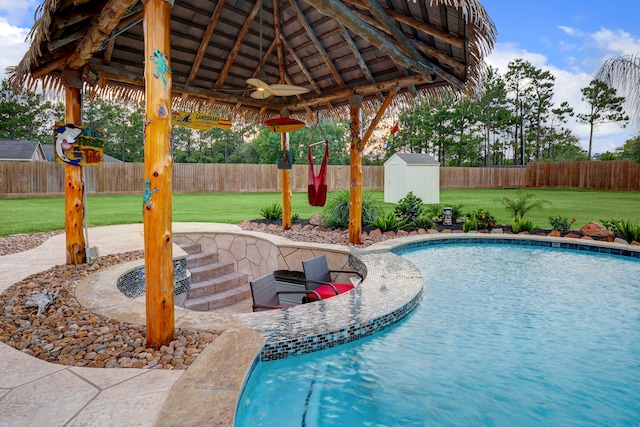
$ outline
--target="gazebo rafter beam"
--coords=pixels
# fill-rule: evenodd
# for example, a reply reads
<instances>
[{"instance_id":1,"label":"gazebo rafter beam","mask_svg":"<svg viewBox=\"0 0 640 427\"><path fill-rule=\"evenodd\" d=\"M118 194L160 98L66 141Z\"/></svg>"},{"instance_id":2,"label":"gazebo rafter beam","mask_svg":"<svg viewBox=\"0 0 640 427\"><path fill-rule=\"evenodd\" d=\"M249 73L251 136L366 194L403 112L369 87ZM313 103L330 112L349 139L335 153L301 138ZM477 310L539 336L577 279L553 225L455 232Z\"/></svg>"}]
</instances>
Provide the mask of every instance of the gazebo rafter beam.
<instances>
[{"instance_id":1,"label":"gazebo rafter beam","mask_svg":"<svg viewBox=\"0 0 640 427\"><path fill-rule=\"evenodd\" d=\"M128 11L131 6L135 4L138 0L111 0L106 4L82 41L68 59L66 63L66 68L76 70L80 68L88 62L92 55L96 53L112 32L117 26Z\"/></svg>"},{"instance_id":2,"label":"gazebo rafter beam","mask_svg":"<svg viewBox=\"0 0 640 427\"><path fill-rule=\"evenodd\" d=\"M340 75L340 74L331 60L326 50L318 38L296 1L290 0L290 3L298 18L301 24L305 29L308 35L326 64L336 83L343 88L346 86ZM314 5L310 2L312 6Z\"/></svg>"},{"instance_id":3,"label":"gazebo rafter beam","mask_svg":"<svg viewBox=\"0 0 640 427\"><path fill-rule=\"evenodd\" d=\"M374 78L362 55L358 49L353 39L344 25L340 24L340 28L343 36L352 53L356 59L361 69L367 80L372 83L376 82ZM381 100L383 99L381 94L377 96Z\"/></svg>"},{"instance_id":4,"label":"gazebo rafter beam","mask_svg":"<svg viewBox=\"0 0 640 427\"><path fill-rule=\"evenodd\" d=\"M383 51L397 63L408 69L420 74L425 75L437 74L454 87L461 89L464 87L464 82L433 64L424 57L416 58L412 58L408 56L394 44L358 16L350 9L339 0L308 0L306 1L322 13L331 16L355 33Z\"/></svg>"},{"instance_id":5,"label":"gazebo rafter beam","mask_svg":"<svg viewBox=\"0 0 640 427\"><path fill-rule=\"evenodd\" d=\"M206 29L199 47L191 70L186 82L188 85L192 84L196 77L200 66L214 30L222 12L226 0L220 0L217 4L213 12Z\"/></svg>"},{"instance_id":6,"label":"gazebo rafter beam","mask_svg":"<svg viewBox=\"0 0 640 427\"><path fill-rule=\"evenodd\" d=\"M235 43L228 55L224 65L214 86L215 90L221 88L227 76L240 49L253 21L258 13L262 3L261 1L256 3L249 13L246 20L241 28Z\"/></svg>"},{"instance_id":7,"label":"gazebo rafter beam","mask_svg":"<svg viewBox=\"0 0 640 427\"><path fill-rule=\"evenodd\" d=\"M288 104L285 106L291 111L296 111L308 106L310 107L346 98L351 94L360 95L368 95L379 92L389 90L394 87L402 88L412 86L418 84L423 84L429 81L426 76L419 74L412 74L407 76L393 79L386 81L373 83L368 85L363 85L350 89L339 90L330 94L326 94L315 99L302 101Z\"/></svg>"},{"instance_id":8,"label":"gazebo rafter beam","mask_svg":"<svg viewBox=\"0 0 640 427\"><path fill-rule=\"evenodd\" d=\"M443 41L456 47L461 48L464 46L464 39L460 37L447 33L433 26L397 12L389 8L381 7L390 17L399 22L403 23L424 33ZM367 7L364 0L344 0L345 3L348 3L361 8L366 9Z\"/></svg>"}]
</instances>

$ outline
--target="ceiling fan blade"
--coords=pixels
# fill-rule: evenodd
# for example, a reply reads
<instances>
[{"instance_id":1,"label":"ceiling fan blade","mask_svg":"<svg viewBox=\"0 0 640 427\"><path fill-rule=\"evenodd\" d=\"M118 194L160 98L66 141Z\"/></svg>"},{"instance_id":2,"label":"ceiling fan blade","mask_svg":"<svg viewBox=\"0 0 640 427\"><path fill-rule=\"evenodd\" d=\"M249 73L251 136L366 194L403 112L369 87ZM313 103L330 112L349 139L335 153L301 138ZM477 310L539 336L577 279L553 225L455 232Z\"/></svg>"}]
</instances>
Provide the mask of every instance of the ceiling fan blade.
<instances>
[{"instance_id":1,"label":"ceiling fan blade","mask_svg":"<svg viewBox=\"0 0 640 427\"><path fill-rule=\"evenodd\" d=\"M270 89L273 94L279 96L291 96L303 94L308 92L311 90L304 87L292 85L280 84L274 84L270 85Z\"/></svg>"},{"instance_id":2,"label":"ceiling fan blade","mask_svg":"<svg viewBox=\"0 0 640 427\"><path fill-rule=\"evenodd\" d=\"M270 85L268 84L264 81L258 78L250 78L246 80L246 83L254 86L258 88L266 91L270 90Z\"/></svg>"},{"instance_id":3,"label":"ceiling fan blade","mask_svg":"<svg viewBox=\"0 0 640 427\"><path fill-rule=\"evenodd\" d=\"M252 92L250 96L255 99L266 99L272 96L272 95L273 94L266 90L254 90L256 91Z\"/></svg>"}]
</instances>

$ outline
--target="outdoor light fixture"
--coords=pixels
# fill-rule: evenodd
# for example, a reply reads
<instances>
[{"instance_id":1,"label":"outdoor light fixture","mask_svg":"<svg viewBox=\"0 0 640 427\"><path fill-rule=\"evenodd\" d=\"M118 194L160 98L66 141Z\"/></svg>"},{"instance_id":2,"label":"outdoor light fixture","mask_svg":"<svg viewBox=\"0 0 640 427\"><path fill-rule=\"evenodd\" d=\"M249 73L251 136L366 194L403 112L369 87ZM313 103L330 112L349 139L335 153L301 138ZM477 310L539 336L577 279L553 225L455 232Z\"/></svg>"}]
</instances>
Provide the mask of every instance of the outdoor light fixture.
<instances>
[{"instance_id":1,"label":"outdoor light fixture","mask_svg":"<svg viewBox=\"0 0 640 427\"><path fill-rule=\"evenodd\" d=\"M444 207L443 210L443 225L447 226L451 226L452 224L452 208L450 207Z\"/></svg>"}]
</instances>

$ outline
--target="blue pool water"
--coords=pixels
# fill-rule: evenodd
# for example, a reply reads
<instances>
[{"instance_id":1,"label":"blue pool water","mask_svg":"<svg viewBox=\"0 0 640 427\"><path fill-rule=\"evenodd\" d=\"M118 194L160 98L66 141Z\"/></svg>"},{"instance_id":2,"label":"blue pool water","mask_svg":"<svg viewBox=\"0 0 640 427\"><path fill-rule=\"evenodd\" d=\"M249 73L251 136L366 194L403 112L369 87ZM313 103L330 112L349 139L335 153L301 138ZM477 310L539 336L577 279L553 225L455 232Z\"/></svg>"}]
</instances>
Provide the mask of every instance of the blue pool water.
<instances>
[{"instance_id":1,"label":"blue pool water","mask_svg":"<svg viewBox=\"0 0 640 427\"><path fill-rule=\"evenodd\" d=\"M557 426L640 426L640 260L556 249L503 245L459 245L438 246L402 254L420 269L426 284L424 299L413 313L393 328L365 339L317 353L259 364L250 377L238 407L236 426L428 426L436 425Z\"/></svg>"}]
</instances>

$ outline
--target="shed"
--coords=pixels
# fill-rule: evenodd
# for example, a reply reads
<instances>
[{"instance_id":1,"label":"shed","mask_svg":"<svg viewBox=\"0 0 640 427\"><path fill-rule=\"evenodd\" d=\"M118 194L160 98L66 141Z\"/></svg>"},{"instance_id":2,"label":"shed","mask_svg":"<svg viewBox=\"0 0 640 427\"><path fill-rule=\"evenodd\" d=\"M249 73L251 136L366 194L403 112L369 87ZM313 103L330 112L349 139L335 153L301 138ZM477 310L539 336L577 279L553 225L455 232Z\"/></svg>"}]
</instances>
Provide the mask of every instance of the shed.
<instances>
[{"instance_id":1,"label":"shed","mask_svg":"<svg viewBox=\"0 0 640 427\"><path fill-rule=\"evenodd\" d=\"M41 144L37 141L11 140L0 140L0 160L5 161L46 161L46 157Z\"/></svg>"},{"instance_id":2,"label":"shed","mask_svg":"<svg viewBox=\"0 0 640 427\"><path fill-rule=\"evenodd\" d=\"M396 153L387 160L384 165L384 201L388 203L396 203L410 192L422 199L423 203L430 204L440 203L439 194L440 188L439 169L440 163L430 155L417 153Z\"/></svg>"}]
</instances>

